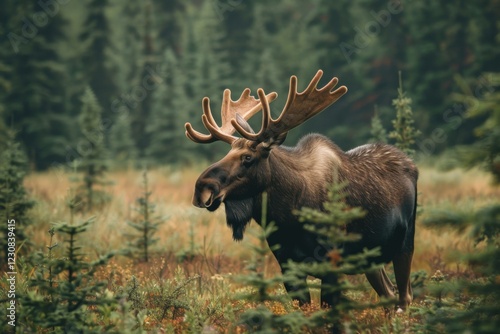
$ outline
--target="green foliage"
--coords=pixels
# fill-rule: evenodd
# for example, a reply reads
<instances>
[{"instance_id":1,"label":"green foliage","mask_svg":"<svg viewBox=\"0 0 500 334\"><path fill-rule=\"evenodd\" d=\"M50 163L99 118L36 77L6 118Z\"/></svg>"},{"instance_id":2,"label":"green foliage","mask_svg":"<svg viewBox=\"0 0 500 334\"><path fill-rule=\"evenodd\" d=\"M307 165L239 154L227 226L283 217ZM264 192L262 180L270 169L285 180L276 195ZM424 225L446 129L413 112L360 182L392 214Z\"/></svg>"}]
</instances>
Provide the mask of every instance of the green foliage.
<instances>
[{"instance_id":1,"label":"green foliage","mask_svg":"<svg viewBox=\"0 0 500 334\"><path fill-rule=\"evenodd\" d=\"M79 122L82 135L82 142L85 147L84 153L81 159L77 163L79 168L83 173L83 183L77 190L77 197L82 209L89 211L93 209L96 205L98 206L108 201L108 195L101 190L95 188L101 186L108 184L104 179L106 171L108 167L108 153L105 147L105 141L102 121L101 116L101 108L96 99L91 89L87 87L82 98L82 109L79 118Z\"/></svg>"},{"instance_id":2,"label":"green foliage","mask_svg":"<svg viewBox=\"0 0 500 334\"><path fill-rule=\"evenodd\" d=\"M371 141L375 143L387 143L387 132L383 126L382 122L376 110L373 117L372 116L371 125L371 134L372 138Z\"/></svg>"},{"instance_id":3,"label":"green foliage","mask_svg":"<svg viewBox=\"0 0 500 334\"><path fill-rule=\"evenodd\" d=\"M52 162L62 160L65 154L64 149L73 129L71 120L66 103L66 88L68 76L65 67L65 60L57 45L66 39L67 22L63 13L48 19L44 12L35 18L43 19L42 15L45 15L45 22L35 21L32 15L39 10L37 3L23 0L6 5L2 11L1 26L0 31L4 37L0 42L0 86L0 104L5 108L1 114L6 124L17 131L17 139L26 151L32 166L42 169L47 168Z\"/></svg>"},{"instance_id":4,"label":"green foliage","mask_svg":"<svg viewBox=\"0 0 500 334\"><path fill-rule=\"evenodd\" d=\"M138 234L130 237L135 238L134 242L129 242L129 254L145 262L149 261L152 252L151 248L159 239L154 237L158 229L158 226L164 222L160 217L154 217L155 205L150 200L151 193L149 188L147 171L143 171L143 195L137 200L138 208L136 209L139 215L136 222L131 221L127 222Z\"/></svg>"},{"instance_id":5,"label":"green foliage","mask_svg":"<svg viewBox=\"0 0 500 334\"><path fill-rule=\"evenodd\" d=\"M323 262L313 263L295 263L290 261L287 266L287 270L283 277L264 278L263 268L266 258L270 251L267 245L266 238L277 228L272 224L265 224L265 206L263 209L262 232L257 235L258 244L250 247L255 257L248 267L249 273L237 279L248 288L248 293L241 296L244 300L256 303L258 307L245 311L241 316L240 321L250 332L264 333L285 332L300 333L307 329L320 329L333 325L333 331L337 332L344 328L360 330L354 322L347 325L343 323L349 316L351 311L372 308L383 305L357 302L346 297L346 292L360 290L341 277L347 274L363 273L370 268L369 259L379 255L379 249L365 250L360 254L343 256L342 249L335 246L359 240L359 235L346 233L345 227L350 221L363 217L364 213L361 209L348 207L344 200L342 189L346 186L342 184L333 184L329 191L328 201L324 203L324 212L308 208L304 208L297 212L302 221L307 222L306 228L318 234L319 240L323 240L323 246L329 250L327 255ZM279 284L285 282L304 287L302 279L308 275L333 278L330 283L319 286L310 283L311 288L320 288L334 296L334 304L327 309L318 311L308 316L293 307L286 295L274 295L269 292ZM288 311L284 314L274 314L271 307L274 303L278 303ZM309 293L307 285L304 291L291 292L290 297L294 298ZM267 202L266 196L263 196L263 203Z\"/></svg>"},{"instance_id":6,"label":"green foliage","mask_svg":"<svg viewBox=\"0 0 500 334\"><path fill-rule=\"evenodd\" d=\"M249 309L242 313L238 323L244 326L249 332L256 333L280 333L284 332L297 333L301 333L304 327L311 323L300 310L294 310L289 298L286 294L271 294L271 291L285 280L291 278L278 276L267 279L264 275L265 262L271 251L279 248L279 244L270 249L266 241L268 236L277 229L273 223L267 224L265 218L267 214L267 194L263 194L262 202L263 203L261 230L256 233L248 232L254 234L258 241L256 245L249 244L248 246L253 255L253 259L246 268L248 271L245 275L241 275L236 278L236 281L246 286L245 292L237 297L248 302L256 303L258 307ZM281 305L290 312L284 314L274 314L269 306L277 303Z\"/></svg>"},{"instance_id":7,"label":"green foliage","mask_svg":"<svg viewBox=\"0 0 500 334\"><path fill-rule=\"evenodd\" d=\"M497 59L500 54L496 18L499 14L495 0L480 0L456 6L444 3L402 1L397 3L361 0L346 2L284 0L277 3L204 0L189 2L179 0L136 2L90 0L52 4L22 0L2 6L0 34L6 37L0 41L0 107L4 123L19 131L17 137L27 152L31 165L38 169L47 169L55 163L64 163L77 145L76 128L72 121L80 108L79 92L89 84L103 108L104 124L113 125L117 119L117 110L130 112L133 127L132 137L142 157L151 142L151 135L162 137L162 133L147 132L154 106L165 100L151 88L153 81L168 78L162 71L162 54L171 49L178 61L178 73L171 80L185 82L177 88L186 98L182 112L199 130L200 100L209 95L217 105L224 89L229 88L238 93L247 86L254 90L260 86L285 96L289 75L298 74L299 87L320 68L349 87L349 93L332 108L343 112L327 111L290 134L289 140L293 141L302 134L313 131L328 134L343 148L367 142L370 136L368 120L372 104L387 105L397 78L388 74L404 68L412 93L414 117L427 137L437 128L445 130L447 141L435 142L434 148L437 153L449 144L472 143L475 122L460 122L460 130L450 135L456 124L448 111L454 93L460 90L454 79L456 73L471 81L487 71L498 71ZM222 152L221 145L192 146L188 153L195 158L212 158ZM360 124L355 137L344 125ZM285 100L281 98L275 102L277 110ZM175 161L176 152L172 157L164 160Z\"/></svg>"},{"instance_id":8,"label":"green foliage","mask_svg":"<svg viewBox=\"0 0 500 334\"><path fill-rule=\"evenodd\" d=\"M190 155L187 149L187 141L184 133L185 131L183 126L185 122L189 121L187 109L187 97L185 91L186 80L183 76L180 62L171 49L165 51L163 67L167 74L153 94L154 101L151 114L146 130L152 140L146 150L146 156L152 161L160 163L177 164L187 160Z\"/></svg>"},{"instance_id":9,"label":"green foliage","mask_svg":"<svg viewBox=\"0 0 500 334\"><path fill-rule=\"evenodd\" d=\"M420 135L420 131L414 128L413 123L414 123L413 114L411 106L412 100L407 96L403 89L401 76L401 72L399 72L399 80L398 97L392 101L396 111L396 119L392 121L394 130L389 133L389 138L395 139L397 147L405 153L411 156L416 152L412 147L415 143L415 139Z\"/></svg>"},{"instance_id":10,"label":"green foliage","mask_svg":"<svg viewBox=\"0 0 500 334\"><path fill-rule=\"evenodd\" d=\"M84 23L78 37L84 48L79 56L81 63L81 71L84 77L84 81L95 93L96 99L100 105L104 106L104 119L108 120L112 120L111 108L107 107L111 105L111 97L117 93L117 86L115 72L117 67L110 57L116 51L114 42L112 38L112 24L109 19L109 10L111 5L109 0L87 0L85 6L85 16Z\"/></svg>"},{"instance_id":11,"label":"green foliage","mask_svg":"<svg viewBox=\"0 0 500 334\"><path fill-rule=\"evenodd\" d=\"M175 271L175 276L171 279L165 279L160 276L147 281L141 284L135 277L131 278L127 285L124 292L128 300L131 305L131 309L135 311L139 320L137 326L142 327L146 318L151 322L160 323L166 319L175 319L182 316L194 306L200 306L194 304L194 298L200 292L194 287L197 282L199 286L200 276L187 277L181 268L177 267ZM191 326L195 327L197 332L201 330L199 322L195 326L191 322L194 318L189 321ZM174 328L169 328L170 331L174 331Z\"/></svg>"},{"instance_id":12,"label":"green foliage","mask_svg":"<svg viewBox=\"0 0 500 334\"><path fill-rule=\"evenodd\" d=\"M451 282L451 286L444 286L450 291L455 292L455 298L445 303L441 303L441 296L427 319L430 326L439 326L449 332L461 331L465 328L469 328L475 333L496 333L500 325L500 307L498 301L500 297L500 286L499 282L500 272L500 204L494 203L466 212L459 210L438 210L430 213L424 223L437 228L450 227L469 234L470 238L475 241L476 249L474 253L468 254L458 254L457 257L471 268L478 278L473 279L457 279ZM462 150L462 162L468 167L476 166L485 167L493 176L497 185L499 181L499 148L498 144L500 119L500 109L497 104L499 100L500 94L490 89L481 99L471 94L459 95L460 100L467 102L470 107L469 117L483 116L484 123L477 128L477 134L481 139L473 145ZM498 85L499 75L493 74L491 78L494 85ZM467 295L470 300L465 306L461 297L462 293Z\"/></svg>"},{"instance_id":13,"label":"green foliage","mask_svg":"<svg viewBox=\"0 0 500 334\"><path fill-rule=\"evenodd\" d=\"M467 115L468 119L479 119L483 120L482 124L475 129L475 134L478 139L477 142L469 146L465 146L457 148L458 160L467 167L480 166L493 175L495 182L500 183L500 92L496 88L500 87L500 73L490 73L481 78L486 81L483 84L485 93L481 96L477 96L463 81L461 84L464 93L455 95L456 100L464 103L469 107Z\"/></svg>"},{"instance_id":14,"label":"green foliage","mask_svg":"<svg viewBox=\"0 0 500 334\"><path fill-rule=\"evenodd\" d=\"M23 331L37 331L50 330L56 333L98 333L112 330L115 324L102 322L102 309L117 307L118 298L106 289L107 282L96 280L94 276L97 269L105 265L113 255L111 253L101 257L96 261L88 262L78 242L93 220L92 218L75 225L64 223L55 225L49 232L51 239L50 243L47 247L47 254L39 253L34 256L33 261L36 265L34 273L29 282L28 291L20 296L20 302L22 306L19 324ZM66 247L62 257L55 257L54 250L58 244L53 244L53 236L58 233L63 236Z\"/></svg>"},{"instance_id":15,"label":"green foliage","mask_svg":"<svg viewBox=\"0 0 500 334\"><path fill-rule=\"evenodd\" d=\"M333 305L325 311L325 315L316 319L316 326L323 326L333 323L333 331L338 333L341 329L362 330L356 326L356 322L349 323L345 322L350 316L350 311L373 308L392 303L383 301L378 304L358 302L350 299L346 296L347 292L363 289L359 286L354 286L341 277L347 275L364 273L368 270L380 267L369 263L370 259L380 255L380 250L376 248L370 250L364 249L362 253L344 256L339 245L354 242L360 239L359 235L346 232L346 225L352 221L363 217L366 213L360 208L350 207L344 202L345 195L343 190L347 184L333 182L329 189L328 199L323 206L323 211L303 207L297 214L303 222L307 222L305 226L308 230L318 234L319 240L323 240L323 246L328 250L325 261L317 263L289 263L290 272L296 277L304 277L304 275L311 275L317 277L331 277L330 284L322 284L321 288L333 295Z\"/></svg>"},{"instance_id":16,"label":"green foliage","mask_svg":"<svg viewBox=\"0 0 500 334\"><path fill-rule=\"evenodd\" d=\"M130 116L127 114L121 114L117 119L110 132L110 136L109 140L110 146L110 151L112 156L113 166L116 168L129 168L135 165L138 155L137 150L132 136L130 120Z\"/></svg>"},{"instance_id":17,"label":"green foliage","mask_svg":"<svg viewBox=\"0 0 500 334\"><path fill-rule=\"evenodd\" d=\"M469 254L457 254L457 258L471 267L476 275L475 279L461 278L447 280L442 274L438 273L431 277L435 282L430 288L434 298L434 303L426 315L426 324L432 328L438 326L448 332L457 332L464 328L470 328L475 333L495 333L500 323L500 308L498 302L500 295L500 286L498 280L500 273L500 205L494 204L480 209L474 212L456 214L445 211L431 212L431 216L426 219L426 224L440 228L447 226L463 230L467 229L470 236L476 243L476 252ZM468 303L464 303L464 293L467 297Z\"/></svg>"},{"instance_id":18,"label":"green foliage","mask_svg":"<svg viewBox=\"0 0 500 334\"><path fill-rule=\"evenodd\" d=\"M34 204L28 197L25 189L23 183L27 168L27 159L24 152L20 149L19 145L14 139L15 135L11 130L6 134L10 138L0 156L0 218L2 222L0 229L0 255L2 259L7 259L8 237L10 232L14 232L16 243L16 252L20 250L19 255L27 253L27 247L21 247L23 243L29 242L26 233L26 228L31 224L31 220L27 213ZM7 222L15 219L15 228L9 231Z\"/></svg>"},{"instance_id":19,"label":"green foliage","mask_svg":"<svg viewBox=\"0 0 500 334\"><path fill-rule=\"evenodd\" d=\"M133 97L131 102L133 106L132 113L132 128L138 150L141 157L144 157L147 149L151 142L150 135L147 130L148 122L152 112L154 100L151 93L161 84L162 80L157 73L159 68L160 59L157 47L158 42L154 24L155 12L150 2L146 2L144 10L144 24L141 30L141 43L142 49L139 62L140 66L140 75L137 79L138 84L132 87L131 91L138 92L139 96Z\"/></svg>"}]
</instances>

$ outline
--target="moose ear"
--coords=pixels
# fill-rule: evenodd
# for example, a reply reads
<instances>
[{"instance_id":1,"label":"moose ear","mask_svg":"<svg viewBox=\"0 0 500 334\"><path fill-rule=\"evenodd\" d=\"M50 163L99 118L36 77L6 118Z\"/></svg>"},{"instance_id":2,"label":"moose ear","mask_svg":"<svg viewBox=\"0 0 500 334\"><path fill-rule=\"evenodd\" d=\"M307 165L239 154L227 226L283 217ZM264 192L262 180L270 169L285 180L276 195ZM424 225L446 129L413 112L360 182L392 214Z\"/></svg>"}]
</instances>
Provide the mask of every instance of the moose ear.
<instances>
[{"instance_id":1,"label":"moose ear","mask_svg":"<svg viewBox=\"0 0 500 334\"><path fill-rule=\"evenodd\" d=\"M248 122L238 113L236 113L236 122L246 131L252 134L255 134L254 130L253 130Z\"/></svg>"},{"instance_id":2,"label":"moose ear","mask_svg":"<svg viewBox=\"0 0 500 334\"><path fill-rule=\"evenodd\" d=\"M275 147L280 146L285 140L287 136L288 132L284 132L275 137L270 138L267 140L261 143L262 148L266 150L267 151L269 151Z\"/></svg>"}]
</instances>

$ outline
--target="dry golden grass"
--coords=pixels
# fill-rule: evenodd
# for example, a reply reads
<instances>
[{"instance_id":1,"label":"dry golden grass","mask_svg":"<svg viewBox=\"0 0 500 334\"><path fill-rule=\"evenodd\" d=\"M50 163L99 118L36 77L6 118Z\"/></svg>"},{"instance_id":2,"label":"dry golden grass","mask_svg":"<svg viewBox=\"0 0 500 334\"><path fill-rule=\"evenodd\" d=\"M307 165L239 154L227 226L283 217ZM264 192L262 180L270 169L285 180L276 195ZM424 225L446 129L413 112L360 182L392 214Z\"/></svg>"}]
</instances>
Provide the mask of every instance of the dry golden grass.
<instances>
[{"instance_id":1,"label":"dry golden grass","mask_svg":"<svg viewBox=\"0 0 500 334\"><path fill-rule=\"evenodd\" d=\"M214 261L210 265L214 271L220 271L224 269L218 261L222 258L236 259L241 262L249 258L245 244L248 240L238 243L233 241L230 230L226 227L223 209L213 213L193 207L191 201L194 183L200 171L195 169L177 170L163 168L148 172L149 186L152 193L151 200L156 206L156 215L164 218L164 223L160 226L156 236L160 239L154 249L160 254L174 254L191 251L194 246L196 253L202 253ZM104 190L112 196L111 202L102 209L88 213L75 215L75 221L81 221L95 216L95 220L88 231L88 239L81 240L82 245L96 254L103 254L113 250L126 248L130 237L134 232L126 222L138 217L136 200L143 195L143 182L142 171L117 171L108 177L114 182ZM70 175L63 175L53 172L30 174L25 181L25 186L37 203L31 214L35 220L30 229L33 243L41 248L49 242L48 230L52 223L68 222L70 214L67 204L68 197L74 190L75 184L69 181ZM278 269L273 259L269 259L270 272L274 272ZM254 222L248 229L258 228Z\"/></svg>"},{"instance_id":2,"label":"dry golden grass","mask_svg":"<svg viewBox=\"0 0 500 334\"><path fill-rule=\"evenodd\" d=\"M232 240L231 231L226 227L223 209L213 213L193 207L191 201L194 183L202 169L180 169L160 168L148 172L152 203L156 203L156 215L166 217L156 236L160 239L156 246L152 262L140 264L123 257L114 258L98 275L98 279L106 279L116 285L125 286L132 275L145 284L174 277L180 268L186 277L197 275L204 290L196 295L200 303L235 303L230 295L242 288L230 280L231 274L244 273L246 263L251 255L245 243L257 242L247 233L243 242L237 243ZM439 230L427 228L422 225L422 218L433 209L443 206L464 210L471 209L496 202L500 199L500 189L492 186L490 178L484 173L477 170L457 170L442 172L432 168L421 168L419 187L419 202L421 209L417 221L413 270L425 270L430 277L437 270L459 273L467 269L450 257L457 250L473 252L473 243L466 234L460 235L450 230ZM142 172L129 170L111 173L108 178L114 182L105 189L112 197L111 202L103 208L87 214L77 214L74 220L83 220L95 215L95 221L86 234L86 239L80 241L90 257L125 248L130 237L126 235L134 232L126 223L138 216L135 211L136 201L142 194ZM31 211L34 222L28 231L34 244L40 249L49 242L48 230L52 223L68 222L70 215L66 202L75 185L68 180L70 175L46 172L29 175L25 180L26 188L38 204ZM387 323L383 316L383 309L361 311L356 317L357 321L377 329ZM279 268L274 258L269 254L264 270L267 277L279 274ZM168 324L181 331L185 329L182 320L185 315L181 314L170 319ZM166 324L149 316L145 321L146 328L155 328ZM214 320L213 326L222 332L227 331L228 319ZM279 314L284 312L281 305L270 307ZM364 282L363 277L352 277L353 282ZM376 293L361 297L376 300ZM313 312L313 306L307 306L303 313ZM243 304L234 307L242 309L252 306ZM405 322L414 322L419 320L408 317ZM253 222L248 229L259 229ZM240 332L238 328L232 327L232 332ZM313 299L319 299L316 291Z\"/></svg>"},{"instance_id":3,"label":"dry golden grass","mask_svg":"<svg viewBox=\"0 0 500 334\"><path fill-rule=\"evenodd\" d=\"M440 207L444 207L451 210L461 212L468 212L486 205L496 203L500 200L500 187L495 187L492 183L492 179L488 174L476 169L466 171L461 169L456 169L445 172L431 168L420 168L419 189L419 203L421 210L418 216L415 240L415 253L413 269L423 269L432 274L436 269L461 271L466 268L460 268L460 264L452 260L452 256L458 251L472 252L474 248L473 242L466 233L460 235L451 229L433 229L424 227L421 223L422 219L431 211ZM437 266L446 266L440 268Z\"/></svg>"},{"instance_id":4,"label":"dry golden grass","mask_svg":"<svg viewBox=\"0 0 500 334\"><path fill-rule=\"evenodd\" d=\"M247 248L233 241L230 230L226 227L223 210L212 213L193 207L191 201L194 183L201 170L195 168L178 170L167 168L161 168L148 172L151 194L151 199L156 205L156 214L167 218L156 235L161 239L156 247L160 253L174 253L184 250L189 251L191 247L191 233L197 251L213 257L233 258L242 261L248 259ZM114 182L105 190L112 195L112 201L104 209L75 217L79 221L92 216L96 217L88 233L89 238L83 243L98 254L126 247L127 243L127 233L133 232L126 222L136 217L136 199L142 195L142 175L140 171L127 170L113 173L108 177ZM441 205L463 209L474 208L500 200L500 188L492 186L490 176L478 170L465 171L458 169L446 172L430 168L421 168L419 184L419 201L422 211L419 217L425 216L426 212ZM70 175L63 175L52 172L30 174L25 181L26 188L38 203L31 214L35 219L32 229L33 243L41 246L48 243L47 231L51 223L68 221L69 213L66 202L75 185L69 181ZM473 247L466 235L458 235L450 230L440 230L425 228L418 219L417 225L414 270L423 269L429 272L435 269L436 262L443 262L446 257L455 250L469 250ZM268 274L272 274L278 270L276 263L270 258ZM249 228L253 229L258 228L254 222ZM248 242L248 236L242 243Z\"/></svg>"}]
</instances>

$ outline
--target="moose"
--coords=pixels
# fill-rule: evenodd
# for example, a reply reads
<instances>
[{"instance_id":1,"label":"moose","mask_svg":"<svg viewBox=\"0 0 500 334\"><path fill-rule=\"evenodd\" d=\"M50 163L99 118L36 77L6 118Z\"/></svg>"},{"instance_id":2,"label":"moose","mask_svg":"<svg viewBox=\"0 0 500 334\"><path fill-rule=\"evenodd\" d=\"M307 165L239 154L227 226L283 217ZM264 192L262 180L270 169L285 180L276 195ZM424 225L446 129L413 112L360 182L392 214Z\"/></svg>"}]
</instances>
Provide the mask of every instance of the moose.
<instances>
[{"instance_id":1,"label":"moose","mask_svg":"<svg viewBox=\"0 0 500 334\"><path fill-rule=\"evenodd\" d=\"M288 132L333 104L347 92L347 88L342 86L334 90L338 82L336 76L322 88L316 88L324 72L319 70L302 93L297 92L298 78L291 76L287 101L278 119L272 118L269 104L278 97L275 92L266 95L262 88L257 89L258 99L250 95L250 89L246 88L238 100L232 101L230 89L224 90L221 111L221 126L213 119L208 96L202 100L202 122L210 134L204 134L194 130L190 123L185 124L186 136L196 143L209 143L220 140L232 146L226 156L206 169L196 181L192 205L215 212L224 202L227 224L231 228L234 240L242 240L246 225L253 219L261 225L262 193L267 192L268 198L267 222L274 222L278 229L266 238L270 247L279 243L280 247L273 252L282 270L285 271L288 260L299 262L310 259L325 260L317 253L322 250L317 235L306 230L293 211L306 207L322 210L328 194L328 185L335 181L345 182L345 202L352 207L360 207L366 212L365 216L348 224L345 230L361 235L360 241L344 244L343 255L359 253L364 249L380 248L380 255L372 261L379 263L393 263L398 295L396 309L398 313L407 309L412 300L410 274L414 245L418 169L409 157L395 147L385 144L367 144L345 152L325 136L318 134L309 134L302 138L295 147L281 146ZM365 274L369 282L380 297L395 298L395 288L382 265L381 269L369 270ZM256 134L249 124L248 120L262 109L262 127ZM336 300L332 294L322 291L322 301L331 304ZM297 285L284 284L288 292L300 289ZM302 303L311 301L307 295L298 300ZM329 282L330 277L320 277L322 284ZM236 130L242 137L233 136Z\"/></svg>"}]
</instances>

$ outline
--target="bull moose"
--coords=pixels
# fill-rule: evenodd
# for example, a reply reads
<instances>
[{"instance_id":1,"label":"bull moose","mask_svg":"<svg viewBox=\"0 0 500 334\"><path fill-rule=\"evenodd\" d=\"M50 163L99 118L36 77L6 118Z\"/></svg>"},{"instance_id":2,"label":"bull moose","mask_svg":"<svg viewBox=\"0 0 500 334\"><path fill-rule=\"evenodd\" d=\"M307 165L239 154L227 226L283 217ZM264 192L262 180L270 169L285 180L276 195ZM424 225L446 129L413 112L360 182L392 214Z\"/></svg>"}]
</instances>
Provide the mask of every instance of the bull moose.
<instances>
[{"instance_id":1,"label":"bull moose","mask_svg":"<svg viewBox=\"0 0 500 334\"><path fill-rule=\"evenodd\" d=\"M316 235L306 230L293 211L306 207L320 210L327 199L328 185L336 179L347 184L344 190L346 203L352 207L360 207L367 213L364 217L352 222L346 227L347 231L362 235L359 241L345 245L343 251L346 256L366 249L380 247L380 256L374 260L380 263L393 263L399 297L396 308L399 313L406 309L412 300L410 274L414 245L418 169L410 158L393 146L382 144L367 144L345 152L326 137L318 134L311 134L302 138L295 147L281 146L289 131L330 106L347 92L347 88L342 86L334 90L339 80L335 77L322 88L316 88L323 74L320 69L302 93L297 92L297 76L291 76L288 99L278 119L272 119L269 103L277 97L276 93L265 94L262 88L257 90L258 99L250 95L250 89L245 89L237 101L232 101L230 89L224 91L221 110L222 126L218 126L212 115L209 98L205 97L202 102L202 122L210 134L203 134L193 129L191 123L186 123L186 137L197 143L210 143L221 139L232 147L226 156L206 169L196 181L193 202L195 206L215 212L224 202L227 224L232 230L234 240L242 240L246 225L253 219L261 224L262 193L267 191L268 197L267 221L273 221L278 229L267 238L269 246L280 245L274 254L283 272L289 259L299 262L311 259L322 260L317 255L321 247ZM383 268L364 273L370 284L380 297L395 298L395 288ZM256 134L247 121L262 109L262 127ZM322 292L322 302L333 303L332 295ZM285 284L287 291L293 291L300 287ZM320 277L324 283L328 283L328 277ZM304 297L300 302L308 302L308 297ZM233 136L236 130L242 137Z\"/></svg>"}]
</instances>

